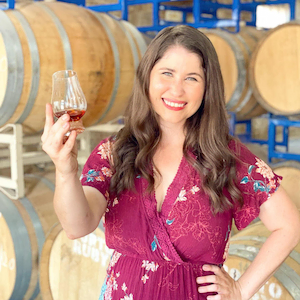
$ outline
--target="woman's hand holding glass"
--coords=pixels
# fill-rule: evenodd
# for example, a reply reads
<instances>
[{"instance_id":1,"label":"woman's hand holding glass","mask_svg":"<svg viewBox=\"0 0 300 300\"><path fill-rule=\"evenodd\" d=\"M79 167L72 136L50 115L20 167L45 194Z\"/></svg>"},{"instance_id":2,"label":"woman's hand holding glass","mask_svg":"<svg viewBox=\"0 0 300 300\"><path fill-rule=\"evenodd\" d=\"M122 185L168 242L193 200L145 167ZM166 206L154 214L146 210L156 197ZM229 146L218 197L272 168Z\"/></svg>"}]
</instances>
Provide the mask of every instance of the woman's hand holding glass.
<instances>
[{"instance_id":1,"label":"woman's hand holding glass","mask_svg":"<svg viewBox=\"0 0 300 300\"><path fill-rule=\"evenodd\" d=\"M42 144L42 149L49 155L56 167L57 172L58 172L62 175L77 174L78 169L76 136L78 134L76 130L72 130L66 140L66 135L70 129L70 117L67 113L62 116L54 123L52 106L50 104L46 104L46 120L43 134L41 138Z\"/></svg>"},{"instance_id":2,"label":"woman's hand holding glass","mask_svg":"<svg viewBox=\"0 0 300 300\"><path fill-rule=\"evenodd\" d=\"M75 141L77 134L82 133L85 129L82 124L81 118L84 114L87 108L87 103L79 82L76 72L72 70L62 70L54 73L52 77L52 93L51 102L52 106L49 104L46 105L46 121L42 137L43 149L50 157L54 163L58 172L64 175L71 173L77 173L78 168L77 155L77 146ZM53 115L58 119L55 124L53 120Z\"/></svg>"}]
</instances>

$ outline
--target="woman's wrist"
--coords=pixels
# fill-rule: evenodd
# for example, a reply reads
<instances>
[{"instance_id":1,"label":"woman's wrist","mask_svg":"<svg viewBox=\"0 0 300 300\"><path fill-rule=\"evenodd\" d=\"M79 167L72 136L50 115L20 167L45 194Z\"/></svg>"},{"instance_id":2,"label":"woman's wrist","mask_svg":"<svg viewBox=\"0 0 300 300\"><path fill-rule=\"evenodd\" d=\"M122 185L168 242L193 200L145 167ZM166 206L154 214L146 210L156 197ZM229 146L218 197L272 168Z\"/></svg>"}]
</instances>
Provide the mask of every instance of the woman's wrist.
<instances>
[{"instance_id":1,"label":"woman's wrist","mask_svg":"<svg viewBox=\"0 0 300 300\"><path fill-rule=\"evenodd\" d=\"M242 286L239 280L236 281L236 282L240 292L241 298L241 300L249 300L250 298L246 292L246 291Z\"/></svg>"}]
</instances>

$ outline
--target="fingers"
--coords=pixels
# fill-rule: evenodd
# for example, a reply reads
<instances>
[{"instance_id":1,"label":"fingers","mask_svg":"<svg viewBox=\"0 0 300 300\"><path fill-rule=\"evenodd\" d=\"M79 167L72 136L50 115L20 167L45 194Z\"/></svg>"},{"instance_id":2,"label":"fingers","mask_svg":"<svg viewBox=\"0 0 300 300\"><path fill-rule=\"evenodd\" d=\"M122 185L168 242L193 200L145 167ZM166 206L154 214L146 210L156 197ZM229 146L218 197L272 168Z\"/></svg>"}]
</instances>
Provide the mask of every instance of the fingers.
<instances>
[{"instance_id":1,"label":"fingers","mask_svg":"<svg viewBox=\"0 0 300 300\"><path fill-rule=\"evenodd\" d=\"M208 275L210 276L206 276L198 277L196 281L197 281L198 284L209 283L216 283L217 281L217 276L213 275Z\"/></svg>"},{"instance_id":2,"label":"fingers","mask_svg":"<svg viewBox=\"0 0 300 300\"><path fill-rule=\"evenodd\" d=\"M199 293L215 292L219 292L220 290L220 286L216 284L211 284L211 285L200 287L198 289Z\"/></svg>"},{"instance_id":3,"label":"fingers","mask_svg":"<svg viewBox=\"0 0 300 300\"><path fill-rule=\"evenodd\" d=\"M77 132L74 130L72 130L61 151L61 155L62 157L66 156L71 152L75 145L76 148L76 142Z\"/></svg>"},{"instance_id":4,"label":"fingers","mask_svg":"<svg viewBox=\"0 0 300 300\"><path fill-rule=\"evenodd\" d=\"M218 266L212 265L204 265L202 270L213 272L214 274L215 275L210 275L198 277L196 280L198 284L208 284L210 285L201 286L198 288L198 292L201 293L214 292L221 293L221 286L224 285L224 275L222 271Z\"/></svg>"},{"instance_id":5,"label":"fingers","mask_svg":"<svg viewBox=\"0 0 300 300\"><path fill-rule=\"evenodd\" d=\"M69 130L70 128L70 122L69 124L70 117L68 114L64 114L64 115L57 120L57 121L52 127L50 131L48 136L52 139L52 144L57 147L59 147L63 145L64 143L64 137Z\"/></svg>"},{"instance_id":6,"label":"fingers","mask_svg":"<svg viewBox=\"0 0 300 300\"><path fill-rule=\"evenodd\" d=\"M54 123L53 118L52 106L48 103L46 103L45 112L45 117L46 115L44 130L43 134L41 138L42 142L44 142L47 138L49 132L51 128Z\"/></svg>"},{"instance_id":7,"label":"fingers","mask_svg":"<svg viewBox=\"0 0 300 300\"><path fill-rule=\"evenodd\" d=\"M196 282L203 285L198 288L198 293L206 293L210 292L217 293L216 295L207 296L207 300L233 300L231 299L237 300L241 299L241 293L240 289L237 285L238 283L233 279L230 276L224 269L219 267L215 265L204 265L203 270L212 272L215 274L211 275L203 276L196 278Z\"/></svg>"},{"instance_id":8,"label":"fingers","mask_svg":"<svg viewBox=\"0 0 300 300\"><path fill-rule=\"evenodd\" d=\"M221 273L222 272L220 267L219 267L215 265L203 265L203 270L206 271L210 271L216 274L217 275Z\"/></svg>"}]
</instances>

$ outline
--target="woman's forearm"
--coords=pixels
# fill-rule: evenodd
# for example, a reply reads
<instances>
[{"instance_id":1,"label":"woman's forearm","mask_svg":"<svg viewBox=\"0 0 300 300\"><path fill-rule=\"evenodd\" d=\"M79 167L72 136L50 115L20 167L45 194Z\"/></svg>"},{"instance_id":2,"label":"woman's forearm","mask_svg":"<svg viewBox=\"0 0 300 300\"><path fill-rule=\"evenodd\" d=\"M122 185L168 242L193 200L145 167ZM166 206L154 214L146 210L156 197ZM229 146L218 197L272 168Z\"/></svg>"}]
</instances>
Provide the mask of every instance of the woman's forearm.
<instances>
[{"instance_id":1,"label":"woman's forearm","mask_svg":"<svg viewBox=\"0 0 300 300\"><path fill-rule=\"evenodd\" d=\"M240 285L242 293L242 300L249 300L265 283L272 275L280 265L286 258L299 241L299 234L294 230L296 229L280 229L272 232L269 237L263 245L258 254L254 260L247 269L245 273L237 280Z\"/></svg>"},{"instance_id":2,"label":"woman's forearm","mask_svg":"<svg viewBox=\"0 0 300 300\"><path fill-rule=\"evenodd\" d=\"M85 196L82 186L76 173L68 176L64 176L57 172L56 175L56 185L54 197L54 208L57 215L64 229L69 237L84 235L88 232L91 225L91 220L92 220L90 207L88 202Z\"/></svg>"}]
</instances>

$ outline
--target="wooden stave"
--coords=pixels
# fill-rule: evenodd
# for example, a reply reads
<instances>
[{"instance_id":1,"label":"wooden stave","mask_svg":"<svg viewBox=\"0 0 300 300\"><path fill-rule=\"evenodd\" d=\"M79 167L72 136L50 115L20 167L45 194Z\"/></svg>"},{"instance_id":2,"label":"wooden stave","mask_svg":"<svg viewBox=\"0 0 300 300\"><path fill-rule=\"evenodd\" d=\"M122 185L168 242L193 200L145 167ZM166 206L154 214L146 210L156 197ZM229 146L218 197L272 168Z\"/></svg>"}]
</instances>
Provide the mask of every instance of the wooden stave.
<instances>
[{"instance_id":1,"label":"wooden stave","mask_svg":"<svg viewBox=\"0 0 300 300\"><path fill-rule=\"evenodd\" d=\"M248 81L248 66L251 53L255 47L257 40L261 37L262 33L253 31L253 30L246 27L237 34L230 33L220 30L205 30L204 33L209 37L210 34L215 35L224 40L224 41L230 48L234 55L235 63L236 61L235 67L237 70L237 77L235 87L229 98L226 102L226 106L228 110L235 112L239 120L249 119L260 115L266 113L266 110L258 103L253 95L251 88ZM218 47L216 47L216 51L218 51ZM226 83L225 88L226 90Z\"/></svg>"},{"instance_id":2,"label":"wooden stave","mask_svg":"<svg viewBox=\"0 0 300 300\"><path fill-rule=\"evenodd\" d=\"M103 119L106 121L111 120L111 118L117 117L120 113L119 109L120 105L119 101L122 105L123 99L127 100L130 94L132 89L133 79L135 74L135 70L133 64L129 72L131 75L130 79L127 79L128 75L128 70L123 71L122 64L120 71L122 76L124 72L122 81L123 87L123 91L116 90L115 93L122 92L124 96L116 101L110 112L111 116L108 118L103 117L103 111L107 110L111 105L109 100L113 95L113 81L116 80L115 67L117 62L114 59L112 52L113 50L108 37L106 36L105 44L107 49L110 51L104 51L106 56L106 69L102 70L104 75L106 79L101 81L97 80L102 84L101 91L99 91L99 86L97 89L93 88L88 90L98 90L97 91L98 98L93 100L95 102L87 103L92 107L98 107L98 109L91 109L87 111L83 119L85 127L96 124ZM29 117L22 116L22 112L17 114L16 116L15 109L13 115L8 116L11 118L7 121L2 118L1 125L2 125L4 121L11 123L21 120L24 130L25 134L30 134L42 130L44 122L44 117L36 118L39 115L44 115L44 107L45 103L50 101L45 101L45 98L50 99L51 93L50 83L51 79L48 75L47 83L43 89L44 90L48 90L46 97L44 97L40 104L36 104L41 97L38 94L37 97L31 94L31 102L26 109L31 112L27 112ZM45 16L48 16L48 23L50 23L49 11L55 11L55 14L59 15L59 8L64 8L63 12L67 12L66 6L68 8L68 14L70 10L77 10L84 11L84 14L90 18L96 26L94 27L100 28L104 32L105 30L95 15L97 14L87 9L78 7L74 5L63 3L48 3L40 4L22 5L21 6L20 12L25 15L27 22L30 17L26 16L25 11L28 13L29 9L35 10L35 14L37 9L41 10ZM73 55L73 65L70 64L70 56L72 51L62 51L60 46L60 54L57 60L59 60L61 64L54 62L55 71L59 69L63 69L76 68L76 64L74 61L77 57ZM28 83L28 85L35 85L35 93L38 93L36 89L40 90L42 89L40 85L43 83L45 76L41 74L40 78L36 75L33 83ZM39 73L39 69L38 64L36 59L35 62L35 70L31 65L32 73L36 74ZM77 72L82 85L82 79L80 78L87 77L86 72L81 71ZM36 119L40 120L38 125L34 124L29 120L33 118L33 114ZM18 106L20 103L20 97L16 96L17 97L10 97L13 99L18 98L14 103ZM32 31L31 36L35 37L35 29L32 29L32 24L28 24ZM43 107L38 114L35 108L38 105ZM74 47L72 47L72 40L69 42L70 46L64 48L74 50ZM140 33L140 39L138 45L143 44L143 37ZM9 115L5 112L1 111L1 105L0 108L0 115ZM62 22L63 16L59 18L57 16L58 22ZM62 25L61 27L67 32L69 30ZM123 63L128 64L128 60L123 59ZM58 34L56 39L61 40L61 38ZM64 56L69 57L65 62ZM139 48L135 51L140 52L142 51ZM104 91L102 87L106 87L106 92ZM33 41L38 45L38 40ZM129 61L137 58L132 57ZM54 29L50 32L57 31L57 30ZM128 46L126 50L130 51ZM37 54L32 56L36 58ZM43 60L39 56L40 61ZM54 71L52 69L51 76ZM39 83L35 82L39 79ZM21 82L18 86L22 86ZM112 110L116 110L115 114ZM22 88L17 89L22 91ZM84 91L86 95L86 88ZM68 34L64 34L68 37ZM66 45L66 42L62 43ZM31 48L37 48L32 46ZM12 105L10 102L10 108ZM69 54L63 53L68 52ZM58 55L55 55L56 58ZM70 7L73 9L69 9ZM27 90L27 94L29 93ZM27 127L27 123L29 124ZM106 53L111 52L108 54Z\"/></svg>"},{"instance_id":3,"label":"wooden stave","mask_svg":"<svg viewBox=\"0 0 300 300\"><path fill-rule=\"evenodd\" d=\"M49 232L45 241L41 257L40 272L40 282L41 294L44 300L59 300L63 296L65 299L66 295L61 295L61 290L54 290L58 287L53 283L53 278L59 278L59 274L51 274L50 269L55 269L56 272L60 267L53 267L51 261L55 260L56 253L52 253L58 248L55 249L55 244L57 240L62 236L60 235L66 235L60 224L56 224ZM76 298L84 300L87 295L85 292L83 297L82 295L83 294L79 295L79 290L73 292L76 293ZM72 251L66 250L67 254L67 259L64 255L64 260L72 261L72 257L69 256ZM98 227L94 233L98 230L104 233L103 225L101 221ZM80 269L84 269L85 265L82 265L80 260L80 262L75 262L77 267L79 264ZM68 299L70 298L66 286L63 287L64 293L68 294ZM100 293L100 288L98 293L94 295L89 295L92 297L99 297ZM67 275L68 279L64 277L64 282L72 280ZM104 274L103 281L106 273L106 268L103 269ZM71 243L75 241L67 240ZM101 288L101 282L99 286L97 287ZM64 248L68 249L68 245ZM99 273L99 267L97 271ZM60 249L64 247L62 246Z\"/></svg>"},{"instance_id":4,"label":"wooden stave","mask_svg":"<svg viewBox=\"0 0 300 300\"><path fill-rule=\"evenodd\" d=\"M33 174L25 174L26 187L26 193L24 198L14 201L7 198L4 194L0 193L0 206L4 220L8 226L9 233L12 238L16 270L15 280L13 286L9 287L11 293L7 296L10 297L1 300L14 299L33 300L39 295L38 272L38 264L39 258L45 238L46 233L52 225L58 221L52 203L54 191L54 173L37 175ZM7 287L10 283L5 281L0 281ZM44 195L42 203L40 200L39 194ZM4 244L7 242L4 240Z\"/></svg>"},{"instance_id":5,"label":"wooden stave","mask_svg":"<svg viewBox=\"0 0 300 300\"><path fill-rule=\"evenodd\" d=\"M285 27L290 26L299 26L300 22L298 21L291 21L291 22L280 25L268 31L266 35L265 36L261 38L252 54L248 70L249 78L249 82L251 87L253 91L253 93L259 104L267 110L267 111L272 113L276 115L296 116L300 115L300 109L292 112L286 112L278 109L278 108L271 106L267 100L262 96L260 91L258 90L255 77L255 67L258 54L260 49L268 39L270 37L279 30Z\"/></svg>"},{"instance_id":6,"label":"wooden stave","mask_svg":"<svg viewBox=\"0 0 300 300\"><path fill-rule=\"evenodd\" d=\"M112 48L116 68L116 72L113 92L108 104L98 120L94 124L107 122L116 118L124 112L127 104L127 101L131 93L133 87L135 72L139 62L138 51L130 35L121 23L106 15L97 13L96 16L104 28L109 38ZM125 70L127 66L131 66L130 72L122 71L122 66ZM120 36L126 36L122 44L121 42ZM116 30L113 29L115 25ZM129 54L129 57L125 56ZM114 105L114 109L110 109L113 107Z\"/></svg>"},{"instance_id":7,"label":"wooden stave","mask_svg":"<svg viewBox=\"0 0 300 300\"><path fill-rule=\"evenodd\" d=\"M255 257L270 233L266 228L261 221L256 223L247 227L231 238L229 250L229 255L225 263L226 269L228 269L228 265L231 265L233 261L240 258L239 267L241 269L245 259L250 263ZM280 288L283 288L287 294L282 298L277 299L288 300L297 299L300 295L300 243L299 243L284 262L270 279L272 283L277 282L281 284ZM236 269L242 274L244 270ZM293 270L296 269L297 273Z\"/></svg>"},{"instance_id":8,"label":"wooden stave","mask_svg":"<svg viewBox=\"0 0 300 300\"><path fill-rule=\"evenodd\" d=\"M300 163L296 161L284 161L286 162L281 162L273 165L272 168L275 173L283 177L281 184L284 189L298 209L300 209L300 169ZM293 175L294 174L299 176L299 177L295 177L291 178L289 177ZM295 180L298 178L298 181Z\"/></svg>"}]
</instances>

